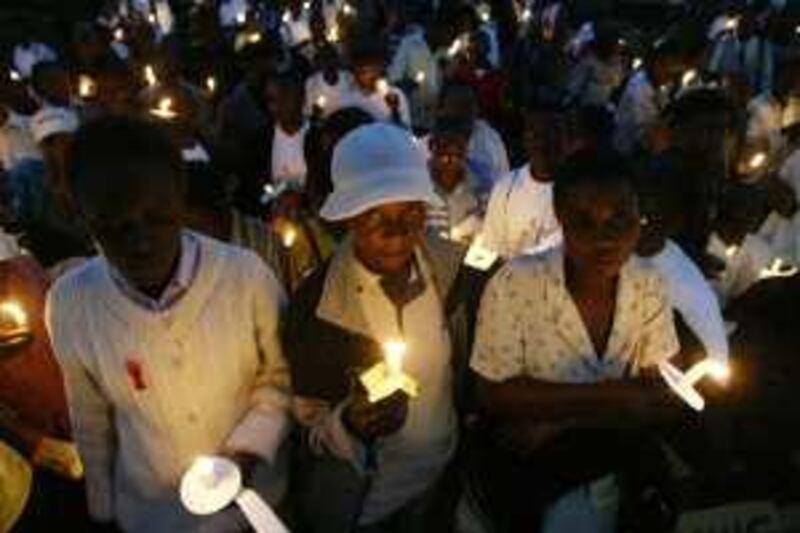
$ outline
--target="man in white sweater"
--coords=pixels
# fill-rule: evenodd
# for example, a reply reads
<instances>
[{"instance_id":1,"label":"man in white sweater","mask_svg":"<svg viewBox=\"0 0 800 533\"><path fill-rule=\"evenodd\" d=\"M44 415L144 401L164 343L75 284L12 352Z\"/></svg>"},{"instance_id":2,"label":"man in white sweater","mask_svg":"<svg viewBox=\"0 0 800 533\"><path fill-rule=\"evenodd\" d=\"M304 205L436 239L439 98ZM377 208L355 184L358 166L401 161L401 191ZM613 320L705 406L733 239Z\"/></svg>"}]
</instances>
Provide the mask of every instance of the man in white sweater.
<instances>
[{"instance_id":1,"label":"man in white sweater","mask_svg":"<svg viewBox=\"0 0 800 533\"><path fill-rule=\"evenodd\" d=\"M69 174L75 197L102 255L59 280L48 295L47 322L56 355L63 369L75 437L85 466L90 513L99 524L133 532L236 531L246 529L244 518L233 506L208 517L192 516L181 506L178 489L182 475L199 455L225 455L240 465L245 485L255 488L271 505L280 502L285 483L279 450L288 430L287 406L288 374L279 343L278 324L285 297L272 272L253 253L188 232L183 227L184 184L180 156L162 133L151 126L131 119L107 118L89 124L76 135Z\"/></svg>"}]
</instances>

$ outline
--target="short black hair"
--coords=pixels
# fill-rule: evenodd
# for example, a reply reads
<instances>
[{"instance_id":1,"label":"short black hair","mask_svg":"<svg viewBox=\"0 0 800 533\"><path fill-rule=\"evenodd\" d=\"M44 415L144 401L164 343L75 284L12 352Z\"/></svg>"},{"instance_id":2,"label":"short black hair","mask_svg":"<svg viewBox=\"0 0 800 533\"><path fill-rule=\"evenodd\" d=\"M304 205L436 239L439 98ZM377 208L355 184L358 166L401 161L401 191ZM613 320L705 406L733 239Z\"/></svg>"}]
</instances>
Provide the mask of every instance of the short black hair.
<instances>
[{"instance_id":1,"label":"short black hair","mask_svg":"<svg viewBox=\"0 0 800 533\"><path fill-rule=\"evenodd\" d=\"M431 133L431 138L439 138L443 137L451 139L454 138L462 138L468 142L472 134L472 125L466 120L461 118L444 115L439 115L435 121Z\"/></svg>"},{"instance_id":2,"label":"short black hair","mask_svg":"<svg viewBox=\"0 0 800 533\"><path fill-rule=\"evenodd\" d=\"M608 150L585 150L570 156L557 170L555 174L553 194L554 204L557 211L563 205L567 197L577 188L584 185L599 185L622 184L630 188L632 195L636 196L635 179L635 174L625 158L615 152Z\"/></svg>"},{"instance_id":3,"label":"short black hair","mask_svg":"<svg viewBox=\"0 0 800 533\"><path fill-rule=\"evenodd\" d=\"M137 181L155 171L161 176L167 176L173 178L179 186L183 186L184 174L184 166L179 152L162 129L141 119L125 116L108 115L86 123L76 132L67 160L67 174L71 190L78 196L112 179L116 182L124 184Z\"/></svg>"}]
</instances>

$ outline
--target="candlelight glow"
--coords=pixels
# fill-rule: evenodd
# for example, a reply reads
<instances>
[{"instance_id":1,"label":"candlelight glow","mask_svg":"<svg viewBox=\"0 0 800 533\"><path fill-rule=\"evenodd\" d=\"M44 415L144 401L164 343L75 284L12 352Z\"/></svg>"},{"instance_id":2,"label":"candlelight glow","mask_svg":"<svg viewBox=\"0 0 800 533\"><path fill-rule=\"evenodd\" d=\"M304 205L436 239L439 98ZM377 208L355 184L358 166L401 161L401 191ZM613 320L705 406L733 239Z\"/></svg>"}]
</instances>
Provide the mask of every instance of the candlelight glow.
<instances>
[{"instance_id":1,"label":"candlelight glow","mask_svg":"<svg viewBox=\"0 0 800 533\"><path fill-rule=\"evenodd\" d=\"M123 28L117 28L114 32L114 39L117 41L123 41L125 37L125 33Z\"/></svg>"},{"instance_id":2,"label":"candlelight glow","mask_svg":"<svg viewBox=\"0 0 800 533\"><path fill-rule=\"evenodd\" d=\"M696 388L696 384L707 376L722 384L726 383L730 376L730 368L726 362L707 358L697 363L686 372L682 372L668 361L661 362L658 366L661 375L672 391L696 411L702 411L705 406L705 401Z\"/></svg>"},{"instance_id":3,"label":"candlelight glow","mask_svg":"<svg viewBox=\"0 0 800 533\"><path fill-rule=\"evenodd\" d=\"M155 25L157 21L155 14L151 13L148 17L148 21L151 25Z\"/></svg>"},{"instance_id":4,"label":"candlelight glow","mask_svg":"<svg viewBox=\"0 0 800 533\"><path fill-rule=\"evenodd\" d=\"M383 96L389 95L388 94L390 89L389 84L386 79L379 79L376 85L377 92Z\"/></svg>"},{"instance_id":5,"label":"candlelight glow","mask_svg":"<svg viewBox=\"0 0 800 533\"><path fill-rule=\"evenodd\" d=\"M533 14L530 8L525 8L522 12L521 16L521 20L526 23L530 21L532 19L533 15Z\"/></svg>"},{"instance_id":6,"label":"candlelight glow","mask_svg":"<svg viewBox=\"0 0 800 533\"><path fill-rule=\"evenodd\" d=\"M632 69L637 70L642 67L643 63L643 59L639 57L635 57L632 62Z\"/></svg>"},{"instance_id":7,"label":"candlelight glow","mask_svg":"<svg viewBox=\"0 0 800 533\"><path fill-rule=\"evenodd\" d=\"M282 21L286 24L290 23L292 18L290 13L289 11L285 11L282 18Z\"/></svg>"},{"instance_id":8,"label":"candlelight glow","mask_svg":"<svg viewBox=\"0 0 800 533\"><path fill-rule=\"evenodd\" d=\"M312 5L310 1L306 1L303 5L303 9L306 11L308 11L311 9Z\"/></svg>"},{"instance_id":9,"label":"candlelight glow","mask_svg":"<svg viewBox=\"0 0 800 533\"><path fill-rule=\"evenodd\" d=\"M733 31L737 29L739 25L739 18L737 17L728 17L725 23L725 29L729 31Z\"/></svg>"},{"instance_id":10,"label":"candlelight glow","mask_svg":"<svg viewBox=\"0 0 800 533\"><path fill-rule=\"evenodd\" d=\"M84 99L93 97L96 93L96 84L94 80L87 75L80 75L79 80L79 96Z\"/></svg>"},{"instance_id":11,"label":"candlelight glow","mask_svg":"<svg viewBox=\"0 0 800 533\"><path fill-rule=\"evenodd\" d=\"M449 48L447 53L450 58L454 57L460 53L466 46L466 44L463 37L457 37L453 42Z\"/></svg>"},{"instance_id":12,"label":"candlelight glow","mask_svg":"<svg viewBox=\"0 0 800 533\"><path fill-rule=\"evenodd\" d=\"M355 9L351 4L347 2L343 4L342 9L343 14L347 16L354 16L355 14Z\"/></svg>"},{"instance_id":13,"label":"candlelight glow","mask_svg":"<svg viewBox=\"0 0 800 533\"><path fill-rule=\"evenodd\" d=\"M735 245L731 245L731 246L726 247L725 254L727 258L732 258L738 253L739 247Z\"/></svg>"},{"instance_id":14,"label":"candlelight glow","mask_svg":"<svg viewBox=\"0 0 800 533\"><path fill-rule=\"evenodd\" d=\"M292 224L286 224L284 228L281 231L281 237L283 245L287 248L293 247L297 239L297 231Z\"/></svg>"},{"instance_id":15,"label":"candlelight glow","mask_svg":"<svg viewBox=\"0 0 800 533\"><path fill-rule=\"evenodd\" d=\"M240 25L245 24L247 17L246 12L242 11L243 12L239 12L236 16L236 23Z\"/></svg>"},{"instance_id":16,"label":"candlelight glow","mask_svg":"<svg viewBox=\"0 0 800 533\"><path fill-rule=\"evenodd\" d=\"M13 323L14 327L22 328L26 327L28 322L28 317L22 306L17 301L10 300L0 303L0 317Z\"/></svg>"},{"instance_id":17,"label":"candlelight glow","mask_svg":"<svg viewBox=\"0 0 800 533\"><path fill-rule=\"evenodd\" d=\"M159 118L166 120L171 120L177 117L178 113L173 109L173 102L172 98L168 97L163 97L158 103L157 107L150 110L151 114Z\"/></svg>"},{"instance_id":18,"label":"candlelight glow","mask_svg":"<svg viewBox=\"0 0 800 533\"><path fill-rule=\"evenodd\" d=\"M697 79L698 75L697 71L694 69L690 69L683 74L682 79L682 87L686 87L693 83Z\"/></svg>"},{"instance_id":19,"label":"candlelight glow","mask_svg":"<svg viewBox=\"0 0 800 533\"><path fill-rule=\"evenodd\" d=\"M11 81L15 81L16 82L21 81L22 78L20 74L16 71L17 70L11 69L9 73L9 74Z\"/></svg>"},{"instance_id":20,"label":"candlelight glow","mask_svg":"<svg viewBox=\"0 0 800 533\"><path fill-rule=\"evenodd\" d=\"M338 42L340 39L339 26L334 24L327 32L327 40L334 43Z\"/></svg>"},{"instance_id":21,"label":"candlelight glow","mask_svg":"<svg viewBox=\"0 0 800 533\"><path fill-rule=\"evenodd\" d=\"M415 82L418 84L422 84L425 80L426 79L426 75L424 71L418 71L415 75Z\"/></svg>"},{"instance_id":22,"label":"candlelight glow","mask_svg":"<svg viewBox=\"0 0 800 533\"><path fill-rule=\"evenodd\" d=\"M385 359L387 372L391 375L400 375L403 371L403 361L407 351L407 346L405 342L398 340L394 340L384 343L383 348Z\"/></svg>"},{"instance_id":23,"label":"candlelight glow","mask_svg":"<svg viewBox=\"0 0 800 533\"><path fill-rule=\"evenodd\" d=\"M152 65L146 65L144 68L144 77L146 81L149 86L154 86L159 82L155 73L155 70Z\"/></svg>"},{"instance_id":24,"label":"candlelight glow","mask_svg":"<svg viewBox=\"0 0 800 533\"><path fill-rule=\"evenodd\" d=\"M322 109L326 107L327 103L327 99L324 95L320 95L315 101L315 105Z\"/></svg>"},{"instance_id":25,"label":"candlelight glow","mask_svg":"<svg viewBox=\"0 0 800 533\"><path fill-rule=\"evenodd\" d=\"M758 152L751 157L748 163L748 165L751 170L755 170L761 167L766 163L767 159L767 154L764 152Z\"/></svg>"},{"instance_id":26,"label":"candlelight glow","mask_svg":"<svg viewBox=\"0 0 800 533\"><path fill-rule=\"evenodd\" d=\"M210 76L206 79L206 86L208 90L212 94L216 92L217 86L217 82L215 78L216 77Z\"/></svg>"},{"instance_id":27,"label":"candlelight glow","mask_svg":"<svg viewBox=\"0 0 800 533\"><path fill-rule=\"evenodd\" d=\"M261 41L262 37L260 32L252 32L247 35L246 39L249 44L255 44Z\"/></svg>"}]
</instances>

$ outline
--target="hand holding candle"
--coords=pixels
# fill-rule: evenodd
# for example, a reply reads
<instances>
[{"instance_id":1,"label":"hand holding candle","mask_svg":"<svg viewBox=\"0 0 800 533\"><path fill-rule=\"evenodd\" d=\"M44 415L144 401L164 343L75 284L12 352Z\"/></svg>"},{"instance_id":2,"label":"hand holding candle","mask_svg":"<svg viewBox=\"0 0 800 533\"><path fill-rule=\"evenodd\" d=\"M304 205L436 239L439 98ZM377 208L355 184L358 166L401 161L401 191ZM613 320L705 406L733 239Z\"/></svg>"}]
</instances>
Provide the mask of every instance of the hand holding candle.
<instances>
[{"instance_id":1,"label":"hand holding candle","mask_svg":"<svg viewBox=\"0 0 800 533\"><path fill-rule=\"evenodd\" d=\"M690 406L697 411L702 411L705 406L705 400L695 388L696 384L707 376L722 384L726 383L730 376L730 371L727 362L716 359L707 358L693 365L686 373L682 372L668 361L661 362L658 368L664 380L670 388L676 394Z\"/></svg>"},{"instance_id":2,"label":"hand holding candle","mask_svg":"<svg viewBox=\"0 0 800 533\"><path fill-rule=\"evenodd\" d=\"M367 393L370 403L377 403L401 391L412 397L418 396L418 383L403 370L403 362L407 349L406 343L399 340L393 340L385 343L383 347L385 359L360 375L360 381Z\"/></svg>"}]
</instances>

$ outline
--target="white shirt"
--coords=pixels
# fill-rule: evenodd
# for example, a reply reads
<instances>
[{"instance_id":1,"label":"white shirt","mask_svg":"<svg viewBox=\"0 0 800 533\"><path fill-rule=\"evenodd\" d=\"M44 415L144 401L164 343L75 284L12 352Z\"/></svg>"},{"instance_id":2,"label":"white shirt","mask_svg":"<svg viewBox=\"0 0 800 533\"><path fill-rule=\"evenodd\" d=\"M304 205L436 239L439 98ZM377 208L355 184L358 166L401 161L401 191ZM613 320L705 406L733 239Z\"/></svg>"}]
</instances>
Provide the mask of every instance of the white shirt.
<instances>
[{"instance_id":1,"label":"white shirt","mask_svg":"<svg viewBox=\"0 0 800 533\"><path fill-rule=\"evenodd\" d=\"M0 126L0 162L5 170L12 170L19 162L25 159L41 159L41 154L33 138L29 127L30 119L26 117L9 110L8 118L5 124Z\"/></svg>"},{"instance_id":2,"label":"white shirt","mask_svg":"<svg viewBox=\"0 0 800 533\"><path fill-rule=\"evenodd\" d=\"M562 239L560 226L556 218L553 203L553 183L544 183L534 180L530 171L530 166L526 164L503 177L495 186L490 197L482 230L483 246L506 258L535 253L552 247L560 243Z\"/></svg>"},{"instance_id":3,"label":"white shirt","mask_svg":"<svg viewBox=\"0 0 800 533\"><path fill-rule=\"evenodd\" d=\"M311 38L311 32L309 22L309 17L308 12L304 9L296 20L290 13L282 19L283 23L281 29L281 33L287 46L294 47L308 42Z\"/></svg>"},{"instance_id":4,"label":"white shirt","mask_svg":"<svg viewBox=\"0 0 800 533\"><path fill-rule=\"evenodd\" d=\"M747 235L741 244L735 247L726 245L716 234L711 234L707 248L707 252L724 261L726 268L711 282L723 308L732 300L741 295L760 280L762 271L770 266L775 259L775 255L767 242L757 235Z\"/></svg>"},{"instance_id":5,"label":"white shirt","mask_svg":"<svg viewBox=\"0 0 800 533\"><path fill-rule=\"evenodd\" d=\"M321 71L309 77L306 82L305 87L306 96L305 100L306 114L310 116L313 106L318 104L321 97L324 98L323 115L327 116L341 109L349 97L350 92L354 90L352 74L341 69L336 85L329 85Z\"/></svg>"},{"instance_id":6,"label":"white shirt","mask_svg":"<svg viewBox=\"0 0 800 533\"><path fill-rule=\"evenodd\" d=\"M272 273L254 253L194 234L200 248L200 265L189 289L166 310L152 311L135 304L113 281L108 263L101 255L60 278L49 292L46 311L48 331L64 376L74 434L86 471L86 484L90 513L95 520L116 520L124 531L155 533L181 531L199 531L212 517L190 517L178 500L178 485L184 472L198 455L215 454L226 448L256 454L276 468L277 451L288 431L288 372L279 343L279 315L286 297ZM256 489L279 490L275 484L265 486L255 477Z\"/></svg>"},{"instance_id":7,"label":"white shirt","mask_svg":"<svg viewBox=\"0 0 800 533\"><path fill-rule=\"evenodd\" d=\"M20 75L24 78L29 78L35 65L40 62L45 61L53 61L57 59L57 54L46 44L39 42L34 42L27 44L19 44L14 48L13 57L13 64Z\"/></svg>"},{"instance_id":8,"label":"white shirt","mask_svg":"<svg viewBox=\"0 0 800 533\"><path fill-rule=\"evenodd\" d=\"M392 112L386 101L386 96L377 90L369 94L365 93L357 87L350 92L342 107L357 107L362 109L372 115L375 120L382 121L392 121ZM398 97L399 103L399 117L402 124L407 127L411 127L411 118L409 104L405 95L401 90L394 86L390 86L388 91Z\"/></svg>"},{"instance_id":9,"label":"white shirt","mask_svg":"<svg viewBox=\"0 0 800 533\"><path fill-rule=\"evenodd\" d=\"M307 131L307 125L305 125L293 135L287 134L277 123L274 129L272 151L272 178L274 183L289 182L299 187L304 187L306 180L307 169L305 160L304 149L305 136Z\"/></svg>"},{"instance_id":10,"label":"white shirt","mask_svg":"<svg viewBox=\"0 0 800 533\"><path fill-rule=\"evenodd\" d=\"M637 147L647 146L647 135L651 127L656 123L659 116L660 108L657 91L652 84L644 69L637 70L628 82L618 105L616 116L616 122L617 128L615 138L615 145L618 150L625 154L632 154Z\"/></svg>"},{"instance_id":11,"label":"white shirt","mask_svg":"<svg viewBox=\"0 0 800 533\"><path fill-rule=\"evenodd\" d=\"M578 384L599 382L605 379L620 379L637 373L638 369L652 366L675 355L679 350L670 304L664 283L657 272L637 258L632 258L622 267L618 284L613 325L604 354L597 353L580 313L565 284L563 249L557 248L537 256L520 257L505 265L490 282L483 297L478 321L475 345L471 360L471 368L490 382L502 382L515 377L524 376L547 381Z\"/></svg>"},{"instance_id":12,"label":"white shirt","mask_svg":"<svg viewBox=\"0 0 800 533\"><path fill-rule=\"evenodd\" d=\"M482 224L483 215L480 201L472 186L466 179L448 193L438 188L437 193L442 200L442 206L428 206L427 226L435 233L448 240L469 244L480 231Z\"/></svg>"},{"instance_id":13,"label":"white shirt","mask_svg":"<svg viewBox=\"0 0 800 533\"><path fill-rule=\"evenodd\" d=\"M218 13L220 24L223 28L233 27L238 23L237 18L240 14L246 14L248 9L248 4L247 0L225 0L219 4Z\"/></svg>"},{"instance_id":14,"label":"white shirt","mask_svg":"<svg viewBox=\"0 0 800 533\"><path fill-rule=\"evenodd\" d=\"M416 125L429 125L432 120L438 95L441 85L441 73L437 62L425 39L422 28L416 27L403 37L387 71L387 77L393 84L406 80L411 80L417 83L417 88L410 94L411 104L414 109L413 115ZM417 77L421 75L425 77L421 83Z\"/></svg>"},{"instance_id":15,"label":"white shirt","mask_svg":"<svg viewBox=\"0 0 800 533\"><path fill-rule=\"evenodd\" d=\"M645 262L649 262L661 275L666 284L667 292L673 308L678 311L687 325L702 343L708 356L718 360L727 361L729 353L728 339L718 300L711 286L699 269L685 253L673 242L667 241L663 250L654 256L644 259Z\"/></svg>"}]
</instances>

